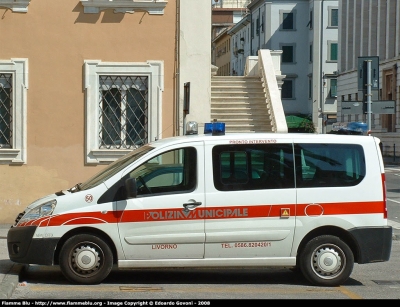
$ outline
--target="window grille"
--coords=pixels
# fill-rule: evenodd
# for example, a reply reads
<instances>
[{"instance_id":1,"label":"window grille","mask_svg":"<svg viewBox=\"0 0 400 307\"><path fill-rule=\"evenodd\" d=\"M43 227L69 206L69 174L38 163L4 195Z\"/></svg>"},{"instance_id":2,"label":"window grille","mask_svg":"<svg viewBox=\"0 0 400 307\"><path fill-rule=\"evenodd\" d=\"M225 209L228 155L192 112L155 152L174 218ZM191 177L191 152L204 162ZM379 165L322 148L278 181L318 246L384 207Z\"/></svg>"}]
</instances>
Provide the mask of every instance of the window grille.
<instances>
[{"instance_id":1,"label":"window grille","mask_svg":"<svg viewBox=\"0 0 400 307\"><path fill-rule=\"evenodd\" d=\"M99 83L100 87L99 92L100 96L99 103L100 113L99 123L100 127L99 132L99 144L100 148L127 149L136 148L148 142L148 76L100 76Z\"/></svg>"},{"instance_id":2,"label":"window grille","mask_svg":"<svg viewBox=\"0 0 400 307\"><path fill-rule=\"evenodd\" d=\"M13 95L12 78L12 74L6 74L0 73L0 148L12 148L12 119L13 121L12 115L13 103L12 99Z\"/></svg>"}]
</instances>

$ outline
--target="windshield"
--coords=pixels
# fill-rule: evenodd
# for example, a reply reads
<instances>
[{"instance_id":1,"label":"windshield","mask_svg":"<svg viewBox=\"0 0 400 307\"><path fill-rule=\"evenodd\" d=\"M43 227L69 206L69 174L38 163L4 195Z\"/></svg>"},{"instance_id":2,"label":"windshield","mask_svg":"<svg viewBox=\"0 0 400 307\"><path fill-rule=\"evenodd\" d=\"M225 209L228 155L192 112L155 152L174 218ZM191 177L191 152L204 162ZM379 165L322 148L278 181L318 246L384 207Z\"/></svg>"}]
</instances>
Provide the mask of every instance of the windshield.
<instances>
[{"instance_id":1,"label":"windshield","mask_svg":"<svg viewBox=\"0 0 400 307\"><path fill-rule=\"evenodd\" d=\"M121 170L141 157L155 148L148 145L144 145L134 150L130 153L113 162L100 172L83 183L82 183L77 186L77 190L84 190L92 188L105 181L110 178Z\"/></svg>"}]
</instances>

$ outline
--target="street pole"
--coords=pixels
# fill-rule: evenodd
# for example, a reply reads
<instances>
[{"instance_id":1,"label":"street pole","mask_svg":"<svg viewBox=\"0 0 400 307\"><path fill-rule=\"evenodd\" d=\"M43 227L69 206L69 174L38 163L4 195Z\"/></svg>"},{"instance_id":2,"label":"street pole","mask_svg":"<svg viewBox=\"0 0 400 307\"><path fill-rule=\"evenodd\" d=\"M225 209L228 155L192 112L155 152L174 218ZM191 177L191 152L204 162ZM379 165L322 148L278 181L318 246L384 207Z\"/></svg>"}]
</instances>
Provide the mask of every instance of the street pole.
<instances>
[{"instance_id":1,"label":"street pole","mask_svg":"<svg viewBox=\"0 0 400 307\"><path fill-rule=\"evenodd\" d=\"M372 60L367 60L367 103L367 125L368 133L370 133L371 129L371 116L372 112L371 107L372 102L371 87L372 86L371 82L371 64Z\"/></svg>"}]
</instances>

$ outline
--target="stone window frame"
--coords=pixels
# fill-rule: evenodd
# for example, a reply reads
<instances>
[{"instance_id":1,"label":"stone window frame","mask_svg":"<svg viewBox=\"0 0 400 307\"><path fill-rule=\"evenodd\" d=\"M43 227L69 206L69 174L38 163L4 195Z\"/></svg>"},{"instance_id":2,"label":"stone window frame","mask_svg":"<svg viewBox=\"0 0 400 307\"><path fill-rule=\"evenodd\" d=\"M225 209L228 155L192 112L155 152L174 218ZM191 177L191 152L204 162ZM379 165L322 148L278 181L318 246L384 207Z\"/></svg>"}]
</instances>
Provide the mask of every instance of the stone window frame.
<instances>
[{"instance_id":1,"label":"stone window frame","mask_svg":"<svg viewBox=\"0 0 400 307\"><path fill-rule=\"evenodd\" d=\"M12 10L13 12L20 13L27 13L28 11L28 5L29 5L31 0L0 0L0 7L5 7Z\"/></svg>"},{"instance_id":2,"label":"stone window frame","mask_svg":"<svg viewBox=\"0 0 400 307\"><path fill-rule=\"evenodd\" d=\"M149 80L148 97L149 104L148 115L148 140L152 141L162 137L161 127L162 109L162 93L164 90L164 61L132 62L103 62L100 60L84 60L84 74L85 102L86 112L85 116L86 124L85 154L86 152L85 162L88 164L107 164L116 160L126 154L132 151L132 149L112 149L100 148L99 139L99 126L98 122L99 116L99 75L141 75L148 76Z\"/></svg>"},{"instance_id":3,"label":"stone window frame","mask_svg":"<svg viewBox=\"0 0 400 307\"><path fill-rule=\"evenodd\" d=\"M168 2L169 1L161 0L156 1L152 0L115 0L111 1L107 0L80 0L80 1L84 8L84 13L96 14L103 10L110 9L114 9L114 13L133 13L136 11L147 11L151 15L164 15L164 10Z\"/></svg>"},{"instance_id":4,"label":"stone window frame","mask_svg":"<svg viewBox=\"0 0 400 307\"><path fill-rule=\"evenodd\" d=\"M28 58L12 58L9 60L0 60L0 72L5 73L12 74L13 100L13 107L12 116L13 120L12 125L12 129L13 133L12 138L12 148L0 148L0 164L27 164L27 101L28 79Z\"/></svg>"}]
</instances>

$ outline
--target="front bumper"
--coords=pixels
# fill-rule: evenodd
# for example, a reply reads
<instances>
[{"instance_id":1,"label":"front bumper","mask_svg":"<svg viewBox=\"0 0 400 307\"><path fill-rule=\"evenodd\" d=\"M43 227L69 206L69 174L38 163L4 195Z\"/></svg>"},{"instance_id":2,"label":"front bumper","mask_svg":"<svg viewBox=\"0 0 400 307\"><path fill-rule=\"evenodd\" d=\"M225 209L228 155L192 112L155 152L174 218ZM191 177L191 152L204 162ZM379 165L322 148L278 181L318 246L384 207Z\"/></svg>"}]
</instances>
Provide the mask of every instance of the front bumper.
<instances>
[{"instance_id":1,"label":"front bumper","mask_svg":"<svg viewBox=\"0 0 400 307\"><path fill-rule=\"evenodd\" d=\"M14 262L26 264L53 265L54 254L59 238L33 238L37 226L25 226L23 227L13 227L8 231L7 238L7 246L10 260Z\"/></svg>"}]
</instances>

